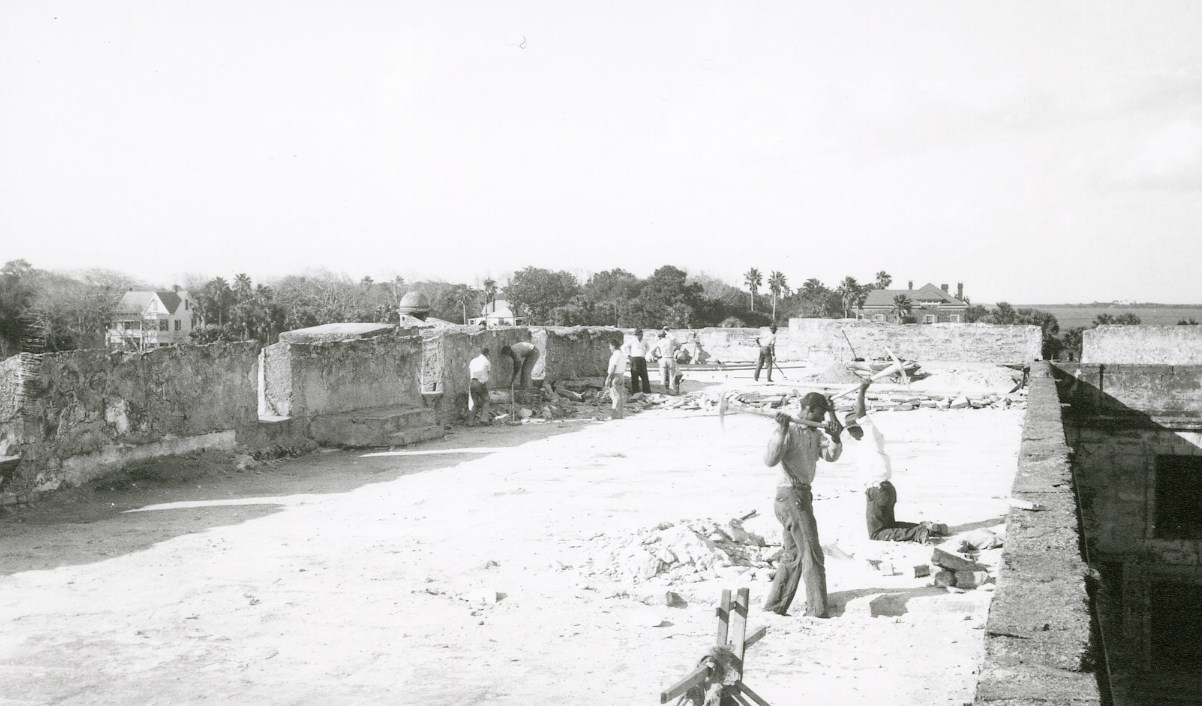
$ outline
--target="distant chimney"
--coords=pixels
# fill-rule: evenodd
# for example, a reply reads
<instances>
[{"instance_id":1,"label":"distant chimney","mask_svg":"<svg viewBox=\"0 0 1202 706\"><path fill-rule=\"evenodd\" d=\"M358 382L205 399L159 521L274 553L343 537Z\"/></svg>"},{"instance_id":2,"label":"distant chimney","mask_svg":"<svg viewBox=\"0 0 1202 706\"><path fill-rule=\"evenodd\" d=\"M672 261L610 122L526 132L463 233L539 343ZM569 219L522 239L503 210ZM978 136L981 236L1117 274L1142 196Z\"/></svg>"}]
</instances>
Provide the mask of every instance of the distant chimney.
<instances>
[{"instance_id":1,"label":"distant chimney","mask_svg":"<svg viewBox=\"0 0 1202 706\"><path fill-rule=\"evenodd\" d=\"M949 285L947 284L940 284L941 288L944 293L948 293L949 291Z\"/></svg>"},{"instance_id":2,"label":"distant chimney","mask_svg":"<svg viewBox=\"0 0 1202 706\"><path fill-rule=\"evenodd\" d=\"M912 280L907 282L907 289L909 290L913 290L913 282Z\"/></svg>"},{"instance_id":3,"label":"distant chimney","mask_svg":"<svg viewBox=\"0 0 1202 706\"><path fill-rule=\"evenodd\" d=\"M963 282L958 282L957 285L957 294L956 298L963 301Z\"/></svg>"},{"instance_id":4,"label":"distant chimney","mask_svg":"<svg viewBox=\"0 0 1202 706\"><path fill-rule=\"evenodd\" d=\"M176 293L178 293L180 288L179 285L173 285L173 291ZM946 286L945 284L945 288L946 290Z\"/></svg>"}]
</instances>

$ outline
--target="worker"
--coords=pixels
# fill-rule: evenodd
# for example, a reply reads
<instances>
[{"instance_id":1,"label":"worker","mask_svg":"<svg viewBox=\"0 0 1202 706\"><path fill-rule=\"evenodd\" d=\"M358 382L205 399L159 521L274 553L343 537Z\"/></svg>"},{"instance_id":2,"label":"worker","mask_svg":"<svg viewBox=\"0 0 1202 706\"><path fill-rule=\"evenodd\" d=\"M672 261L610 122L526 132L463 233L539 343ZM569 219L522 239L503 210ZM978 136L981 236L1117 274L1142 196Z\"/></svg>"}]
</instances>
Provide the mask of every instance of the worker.
<instances>
[{"instance_id":1,"label":"worker","mask_svg":"<svg viewBox=\"0 0 1202 706\"><path fill-rule=\"evenodd\" d=\"M611 339L609 343L611 354L607 369L607 375L604 386L611 400L612 406L611 419L622 419L624 415L625 387L624 377L627 363L625 355L619 342Z\"/></svg>"},{"instance_id":2,"label":"worker","mask_svg":"<svg viewBox=\"0 0 1202 706\"><path fill-rule=\"evenodd\" d=\"M491 373L491 363L488 357L490 352L488 348L484 346L480 351L479 355L471 360L469 364L469 373L468 426L474 426L478 416L480 422L487 424L491 421L489 415L489 395L487 386Z\"/></svg>"},{"instance_id":3,"label":"worker","mask_svg":"<svg viewBox=\"0 0 1202 706\"><path fill-rule=\"evenodd\" d=\"M647 348L643 340L643 330L639 328L634 331L633 338L626 341L622 348L623 352L629 359L631 380L631 394L642 392L650 394L651 390L646 358Z\"/></svg>"},{"instance_id":4,"label":"worker","mask_svg":"<svg viewBox=\"0 0 1202 706\"><path fill-rule=\"evenodd\" d=\"M679 393L680 375L679 377L676 355L679 344L669 331L665 328L658 334L659 338L654 350L659 361L661 376L661 381L667 393Z\"/></svg>"},{"instance_id":5,"label":"worker","mask_svg":"<svg viewBox=\"0 0 1202 706\"><path fill-rule=\"evenodd\" d=\"M793 600L800 580L804 580L806 591L805 615L820 618L828 618L826 581L823 552L819 539L813 508L811 485L816 473L816 465L819 458L829 462L835 462L841 455L840 427L829 400L818 392L810 392L801 399L801 418L814 422L828 422L825 428L795 425L789 415L783 412L776 415L777 426L772 432L764 457L764 463L770 467L780 466L773 510L783 527L783 552L764 609L784 616Z\"/></svg>"},{"instance_id":6,"label":"worker","mask_svg":"<svg viewBox=\"0 0 1202 706\"><path fill-rule=\"evenodd\" d=\"M534 345L528 342L520 342L510 345L504 345L501 349L501 354L509 357L513 363L510 387L525 388L530 384L532 372L539 357L539 351Z\"/></svg>"},{"instance_id":7,"label":"worker","mask_svg":"<svg viewBox=\"0 0 1202 706\"><path fill-rule=\"evenodd\" d=\"M865 394L872 382L866 379L860 386L855 408L845 416L845 431L855 441L860 443L867 435L871 440L866 444L860 444L855 462L866 491L866 520L869 539L883 541L908 541L924 543L932 537L948 535L947 525L941 523L923 522L919 523L900 522L895 519L894 507L897 501L897 492L891 481L892 470L890 456L885 452L883 435L866 409Z\"/></svg>"},{"instance_id":8,"label":"worker","mask_svg":"<svg viewBox=\"0 0 1202 706\"><path fill-rule=\"evenodd\" d=\"M767 380L770 384L772 380L773 367L775 362L775 349L777 326L772 324L769 328L769 333L761 335L756 338L756 342L759 349L757 361L753 377L756 382L758 382L762 366L767 366Z\"/></svg>"}]
</instances>

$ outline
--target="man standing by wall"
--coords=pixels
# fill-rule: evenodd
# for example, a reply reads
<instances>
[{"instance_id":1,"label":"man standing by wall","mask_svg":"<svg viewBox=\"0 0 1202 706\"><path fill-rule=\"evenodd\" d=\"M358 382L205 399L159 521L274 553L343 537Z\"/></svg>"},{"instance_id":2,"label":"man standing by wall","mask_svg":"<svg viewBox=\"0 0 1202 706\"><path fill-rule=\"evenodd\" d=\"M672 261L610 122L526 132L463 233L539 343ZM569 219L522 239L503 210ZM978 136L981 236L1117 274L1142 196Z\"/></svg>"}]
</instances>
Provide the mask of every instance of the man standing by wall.
<instances>
[{"instance_id":1,"label":"man standing by wall","mask_svg":"<svg viewBox=\"0 0 1202 706\"><path fill-rule=\"evenodd\" d=\"M760 372L762 367L767 366L767 381L772 383L772 376L775 357L775 347L777 326L773 325L769 327L769 333L758 336L756 340L759 350L754 376L754 380L758 383Z\"/></svg>"},{"instance_id":2,"label":"man standing by wall","mask_svg":"<svg viewBox=\"0 0 1202 706\"><path fill-rule=\"evenodd\" d=\"M626 358L617 341L610 340L609 345L611 352L607 370L607 376L605 382L605 387L611 399L612 405L611 419L622 419L624 415L624 406L625 386L624 377L626 366Z\"/></svg>"},{"instance_id":3,"label":"man standing by wall","mask_svg":"<svg viewBox=\"0 0 1202 706\"><path fill-rule=\"evenodd\" d=\"M643 341L643 330L640 328L635 330L633 338L627 341L621 350L629 357L631 377L631 394L637 394L638 392L651 393L646 357L646 346Z\"/></svg>"},{"instance_id":4,"label":"man standing by wall","mask_svg":"<svg viewBox=\"0 0 1202 706\"><path fill-rule=\"evenodd\" d=\"M783 553L763 610L785 615L792 602L800 579L804 579L806 590L806 615L821 618L828 617L824 559L813 511L811 484L816 473L816 463L819 457L831 463L840 457L842 450L838 425L828 400L820 393L812 392L802 398L801 418L813 422L821 422L829 416L829 431L813 427L794 425L788 414L780 413L776 416L777 426L770 437L763 461L769 467L780 466L774 505L775 514L783 527Z\"/></svg>"},{"instance_id":5,"label":"man standing by wall","mask_svg":"<svg viewBox=\"0 0 1202 706\"><path fill-rule=\"evenodd\" d=\"M659 360L661 376L661 380L666 392L672 392L679 393L678 367L676 357L678 345L676 340L668 330L664 329L659 335L659 340L656 345L655 351Z\"/></svg>"},{"instance_id":6,"label":"man standing by wall","mask_svg":"<svg viewBox=\"0 0 1202 706\"><path fill-rule=\"evenodd\" d=\"M491 363L488 357L490 350L486 347L481 349L480 354L469 362L470 381L469 386L468 413L468 426L475 426L477 415L480 421L486 424L490 422L489 411L489 397L487 385L491 374Z\"/></svg>"},{"instance_id":7,"label":"man standing by wall","mask_svg":"<svg viewBox=\"0 0 1202 706\"><path fill-rule=\"evenodd\" d=\"M533 344L528 342L520 342L510 345L506 345L501 348L501 354L510 357L513 363L513 370L509 387L516 387L523 389L529 386L531 379L531 375L539 356L539 352Z\"/></svg>"}]
</instances>

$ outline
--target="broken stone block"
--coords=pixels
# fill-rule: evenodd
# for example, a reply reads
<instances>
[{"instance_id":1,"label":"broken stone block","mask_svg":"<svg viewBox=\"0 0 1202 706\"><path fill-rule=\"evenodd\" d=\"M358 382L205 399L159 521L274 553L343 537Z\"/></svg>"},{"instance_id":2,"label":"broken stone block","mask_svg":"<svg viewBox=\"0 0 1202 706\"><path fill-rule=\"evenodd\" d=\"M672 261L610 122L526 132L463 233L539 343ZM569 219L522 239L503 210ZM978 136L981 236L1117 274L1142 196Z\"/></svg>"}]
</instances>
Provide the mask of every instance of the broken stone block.
<instances>
[{"instance_id":1,"label":"broken stone block","mask_svg":"<svg viewBox=\"0 0 1202 706\"><path fill-rule=\"evenodd\" d=\"M956 573L948 570L941 570L934 575L934 585L940 587L954 587L956 584Z\"/></svg>"},{"instance_id":2,"label":"broken stone block","mask_svg":"<svg viewBox=\"0 0 1202 706\"><path fill-rule=\"evenodd\" d=\"M668 607L675 608L684 608L688 606L688 604L678 593L671 591L665 592L665 603Z\"/></svg>"},{"instance_id":3,"label":"broken stone block","mask_svg":"<svg viewBox=\"0 0 1202 706\"><path fill-rule=\"evenodd\" d=\"M955 574L955 585L960 588L970 589L979 587L988 582L989 576L987 572L983 571L957 571Z\"/></svg>"},{"instance_id":4,"label":"broken stone block","mask_svg":"<svg viewBox=\"0 0 1202 706\"><path fill-rule=\"evenodd\" d=\"M970 401L965 397L961 396L951 401L949 405L951 409L964 409L970 407Z\"/></svg>"},{"instance_id":5,"label":"broken stone block","mask_svg":"<svg viewBox=\"0 0 1202 706\"><path fill-rule=\"evenodd\" d=\"M937 548L933 552L931 562L934 564L946 569L953 571L986 571L987 567L956 554Z\"/></svg>"},{"instance_id":6,"label":"broken stone block","mask_svg":"<svg viewBox=\"0 0 1202 706\"><path fill-rule=\"evenodd\" d=\"M912 572L911 574L913 578L925 577L930 575L930 564L920 564L912 567Z\"/></svg>"}]
</instances>

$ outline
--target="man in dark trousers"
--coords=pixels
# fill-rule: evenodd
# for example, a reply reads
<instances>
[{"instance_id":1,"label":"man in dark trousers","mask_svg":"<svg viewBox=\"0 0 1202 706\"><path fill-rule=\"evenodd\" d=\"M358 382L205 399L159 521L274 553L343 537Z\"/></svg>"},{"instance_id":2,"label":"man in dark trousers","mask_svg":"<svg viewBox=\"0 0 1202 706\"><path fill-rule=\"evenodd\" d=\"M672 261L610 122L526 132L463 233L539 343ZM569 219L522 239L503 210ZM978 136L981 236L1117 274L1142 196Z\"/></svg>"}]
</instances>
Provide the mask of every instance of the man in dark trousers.
<instances>
[{"instance_id":1,"label":"man in dark trousers","mask_svg":"<svg viewBox=\"0 0 1202 706\"><path fill-rule=\"evenodd\" d=\"M530 342L518 342L511 345L504 345L501 349L501 354L509 357L512 361L512 372L510 386L523 389L529 386L532 372L539 357L539 350Z\"/></svg>"},{"instance_id":2,"label":"man in dark trousers","mask_svg":"<svg viewBox=\"0 0 1202 706\"><path fill-rule=\"evenodd\" d=\"M777 326L772 324L767 335L761 335L757 337L756 341L759 348L759 352L753 378L757 383L762 369L766 364L767 370L767 381L772 382L773 367L775 360L775 349Z\"/></svg>"},{"instance_id":3,"label":"man in dark trousers","mask_svg":"<svg viewBox=\"0 0 1202 706\"><path fill-rule=\"evenodd\" d=\"M865 393L872 382L865 380L860 387L855 409L845 417L845 429L855 442L862 442L867 435L868 442L858 444L856 465L866 490L866 520L869 539L883 541L910 541L924 543L931 537L945 535L949 532L945 524L928 522L914 523L896 521L894 512L897 496L896 488L891 482L891 460L884 448L884 437L866 410Z\"/></svg>"},{"instance_id":4,"label":"man in dark trousers","mask_svg":"<svg viewBox=\"0 0 1202 706\"><path fill-rule=\"evenodd\" d=\"M622 348L630 363L631 387L631 395L639 392L650 393L651 389L646 358L647 348L643 340L643 329L635 329L633 338L626 341Z\"/></svg>"},{"instance_id":5,"label":"man in dark trousers","mask_svg":"<svg viewBox=\"0 0 1202 706\"><path fill-rule=\"evenodd\" d=\"M794 425L787 414L780 413L776 415L777 426L770 437L763 462L770 467L780 465L774 505L775 514L783 527L783 553L763 610L785 615L795 595L799 580L804 580L806 588L806 615L821 618L828 617L824 559L813 511L811 486L819 457L831 463L839 458L842 451L838 423L829 400L819 393L811 392L802 398L801 418L820 423L829 416L827 429Z\"/></svg>"}]
</instances>

